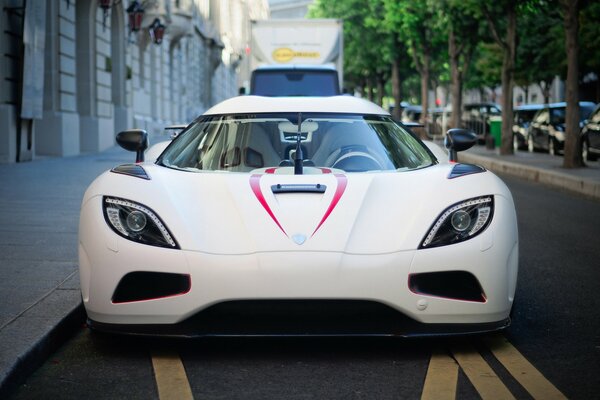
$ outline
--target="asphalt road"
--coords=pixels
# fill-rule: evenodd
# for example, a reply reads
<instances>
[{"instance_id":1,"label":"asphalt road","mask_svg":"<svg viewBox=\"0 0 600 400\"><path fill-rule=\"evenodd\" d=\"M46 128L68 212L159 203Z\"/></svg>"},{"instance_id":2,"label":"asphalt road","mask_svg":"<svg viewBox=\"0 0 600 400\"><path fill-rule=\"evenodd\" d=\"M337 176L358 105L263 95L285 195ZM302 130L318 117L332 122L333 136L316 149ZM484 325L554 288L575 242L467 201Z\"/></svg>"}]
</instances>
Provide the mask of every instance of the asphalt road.
<instances>
[{"instance_id":1,"label":"asphalt road","mask_svg":"<svg viewBox=\"0 0 600 400\"><path fill-rule=\"evenodd\" d=\"M501 398L503 393L491 382L499 379L516 399L551 398L547 393L538 395L519 379L535 376L537 370L557 389L570 399L592 399L600 397L600 302L597 292L600 287L600 203L508 177L502 177L511 189L516 202L521 240L519 280L512 326L499 337L492 337L496 341L509 341L536 369L518 372L505 368L489 343L489 337L469 337L461 339L353 339L347 338L307 339L209 339L189 341L131 339L92 334L84 327L55 354L13 394L13 399L70 399L81 398L132 399L181 398L212 399L410 399L426 398L427 390L437 390L431 398L442 398L455 392L458 399ZM456 364L455 390L438 389L445 386L427 386L435 364L441 360L441 375L448 376ZM513 366L523 362L521 358L513 358Z\"/></svg>"}]
</instances>

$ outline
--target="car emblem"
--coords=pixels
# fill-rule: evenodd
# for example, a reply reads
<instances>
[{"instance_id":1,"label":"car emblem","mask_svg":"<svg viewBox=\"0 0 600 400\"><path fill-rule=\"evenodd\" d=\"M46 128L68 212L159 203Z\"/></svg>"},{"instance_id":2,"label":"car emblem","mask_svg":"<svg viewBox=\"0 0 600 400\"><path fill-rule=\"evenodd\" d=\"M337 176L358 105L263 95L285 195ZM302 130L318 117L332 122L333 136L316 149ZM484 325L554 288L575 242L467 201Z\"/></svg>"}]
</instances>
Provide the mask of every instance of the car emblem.
<instances>
[{"instance_id":1,"label":"car emblem","mask_svg":"<svg viewBox=\"0 0 600 400\"><path fill-rule=\"evenodd\" d=\"M292 239L296 244L301 245L306 241L306 236L302 234L294 234L296 235L292 235Z\"/></svg>"}]
</instances>

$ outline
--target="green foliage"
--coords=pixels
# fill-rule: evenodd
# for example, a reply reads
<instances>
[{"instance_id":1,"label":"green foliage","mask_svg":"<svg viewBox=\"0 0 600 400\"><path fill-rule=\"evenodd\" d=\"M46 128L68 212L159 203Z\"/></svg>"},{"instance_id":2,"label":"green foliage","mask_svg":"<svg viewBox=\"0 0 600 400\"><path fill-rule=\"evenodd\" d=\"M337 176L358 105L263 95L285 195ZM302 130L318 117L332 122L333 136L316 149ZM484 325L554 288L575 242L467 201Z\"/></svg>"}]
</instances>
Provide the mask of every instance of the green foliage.
<instances>
[{"instance_id":1,"label":"green foliage","mask_svg":"<svg viewBox=\"0 0 600 400\"><path fill-rule=\"evenodd\" d=\"M522 87L543 82L550 83L556 75L566 76L566 60L565 56L563 23L555 7L543 1L539 1L536 8L529 4L521 8L517 26L519 38L516 57L515 74L515 82Z\"/></svg>"},{"instance_id":2,"label":"green foliage","mask_svg":"<svg viewBox=\"0 0 600 400\"><path fill-rule=\"evenodd\" d=\"M480 42L475 50L474 63L470 74L468 74L465 84L465 88L470 89L476 89L485 87L494 88L501 84L501 73L503 53L500 45L494 42Z\"/></svg>"},{"instance_id":3,"label":"green foliage","mask_svg":"<svg viewBox=\"0 0 600 400\"><path fill-rule=\"evenodd\" d=\"M590 1L588 5L580 11L580 57L581 61L580 66L580 72L584 75L593 72L600 78L600 2L596 2Z\"/></svg>"},{"instance_id":4,"label":"green foliage","mask_svg":"<svg viewBox=\"0 0 600 400\"><path fill-rule=\"evenodd\" d=\"M388 78L391 62L391 56L392 36L377 22L381 7L378 0L347 0L343 1L329 0L317 0L309 10L309 18L338 18L344 20L344 71L347 87L363 86L366 79L382 75Z\"/></svg>"}]
</instances>

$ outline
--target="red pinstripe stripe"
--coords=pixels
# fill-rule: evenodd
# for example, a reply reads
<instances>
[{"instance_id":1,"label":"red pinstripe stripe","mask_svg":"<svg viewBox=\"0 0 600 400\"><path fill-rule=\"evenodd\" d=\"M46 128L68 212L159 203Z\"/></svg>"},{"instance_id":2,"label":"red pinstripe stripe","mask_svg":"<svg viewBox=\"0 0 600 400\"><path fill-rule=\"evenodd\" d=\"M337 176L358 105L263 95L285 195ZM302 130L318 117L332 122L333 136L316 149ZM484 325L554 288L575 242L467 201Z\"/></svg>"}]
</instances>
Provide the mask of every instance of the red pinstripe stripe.
<instances>
[{"instance_id":1,"label":"red pinstripe stripe","mask_svg":"<svg viewBox=\"0 0 600 400\"><path fill-rule=\"evenodd\" d=\"M260 180L262 175L255 174L250 177L250 185L256 197L266 211L281 230L287 237L287 234L275 216L265 199L260 186Z\"/></svg>"},{"instance_id":2,"label":"red pinstripe stripe","mask_svg":"<svg viewBox=\"0 0 600 400\"><path fill-rule=\"evenodd\" d=\"M337 183L336 191L330 204L328 208L320 222L312 234L311 237L315 234L322 225L328 218L338 203L345 191L347 184L347 176L340 174L335 174L336 179Z\"/></svg>"}]
</instances>

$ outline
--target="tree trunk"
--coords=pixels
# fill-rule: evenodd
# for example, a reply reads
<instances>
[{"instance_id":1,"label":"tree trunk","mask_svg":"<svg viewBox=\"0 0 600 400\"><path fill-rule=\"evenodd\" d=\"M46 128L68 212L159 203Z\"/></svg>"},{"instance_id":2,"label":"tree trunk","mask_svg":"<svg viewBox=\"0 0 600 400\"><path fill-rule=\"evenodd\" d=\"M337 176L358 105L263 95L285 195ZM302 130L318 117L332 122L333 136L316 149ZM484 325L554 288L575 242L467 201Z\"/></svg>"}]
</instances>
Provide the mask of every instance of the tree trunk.
<instances>
[{"instance_id":1,"label":"tree trunk","mask_svg":"<svg viewBox=\"0 0 600 400\"><path fill-rule=\"evenodd\" d=\"M578 77L579 72L578 57L579 46L578 41L578 35L579 25L578 21L580 4L578 0L562 0L566 41L567 70L566 89L566 102L567 104L565 122L565 141L563 167L568 168L575 168L582 167L583 163L581 149L581 142L579 124L579 108Z\"/></svg>"},{"instance_id":2,"label":"tree trunk","mask_svg":"<svg viewBox=\"0 0 600 400\"><path fill-rule=\"evenodd\" d=\"M402 98L401 93L400 64L400 59L397 57L395 57L392 64L392 91L394 102L393 117L397 120L401 120L401 110L402 112L401 103Z\"/></svg>"},{"instance_id":3,"label":"tree trunk","mask_svg":"<svg viewBox=\"0 0 600 400\"><path fill-rule=\"evenodd\" d=\"M421 122L424 126L424 130L422 132L429 132L428 113L428 92L430 77L430 56L428 52L423 53L423 60L421 74L421 101L422 105ZM426 137L422 134L422 138L426 139Z\"/></svg>"},{"instance_id":4,"label":"tree trunk","mask_svg":"<svg viewBox=\"0 0 600 400\"><path fill-rule=\"evenodd\" d=\"M385 84L383 76L379 75L381 76L377 76L377 104L381 106L383 106L384 91L384 84Z\"/></svg>"},{"instance_id":5,"label":"tree trunk","mask_svg":"<svg viewBox=\"0 0 600 400\"><path fill-rule=\"evenodd\" d=\"M367 98L369 101L373 101L373 80L371 76L367 77L367 87L366 85L367 93Z\"/></svg>"},{"instance_id":6,"label":"tree trunk","mask_svg":"<svg viewBox=\"0 0 600 400\"><path fill-rule=\"evenodd\" d=\"M513 98L514 76L514 68L516 49L516 10L513 2L507 10L507 23L506 38L502 70L502 132L500 154L505 155L513 154L513 134L512 130L513 120Z\"/></svg>"},{"instance_id":7,"label":"tree trunk","mask_svg":"<svg viewBox=\"0 0 600 400\"><path fill-rule=\"evenodd\" d=\"M451 95L452 113L449 128L460 128L462 109L462 83L461 74L459 68L459 59L460 55L457 46L455 33L452 27L449 32L449 37L448 41L451 72L451 80L452 84Z\"/></svg>"}]
</instances>

